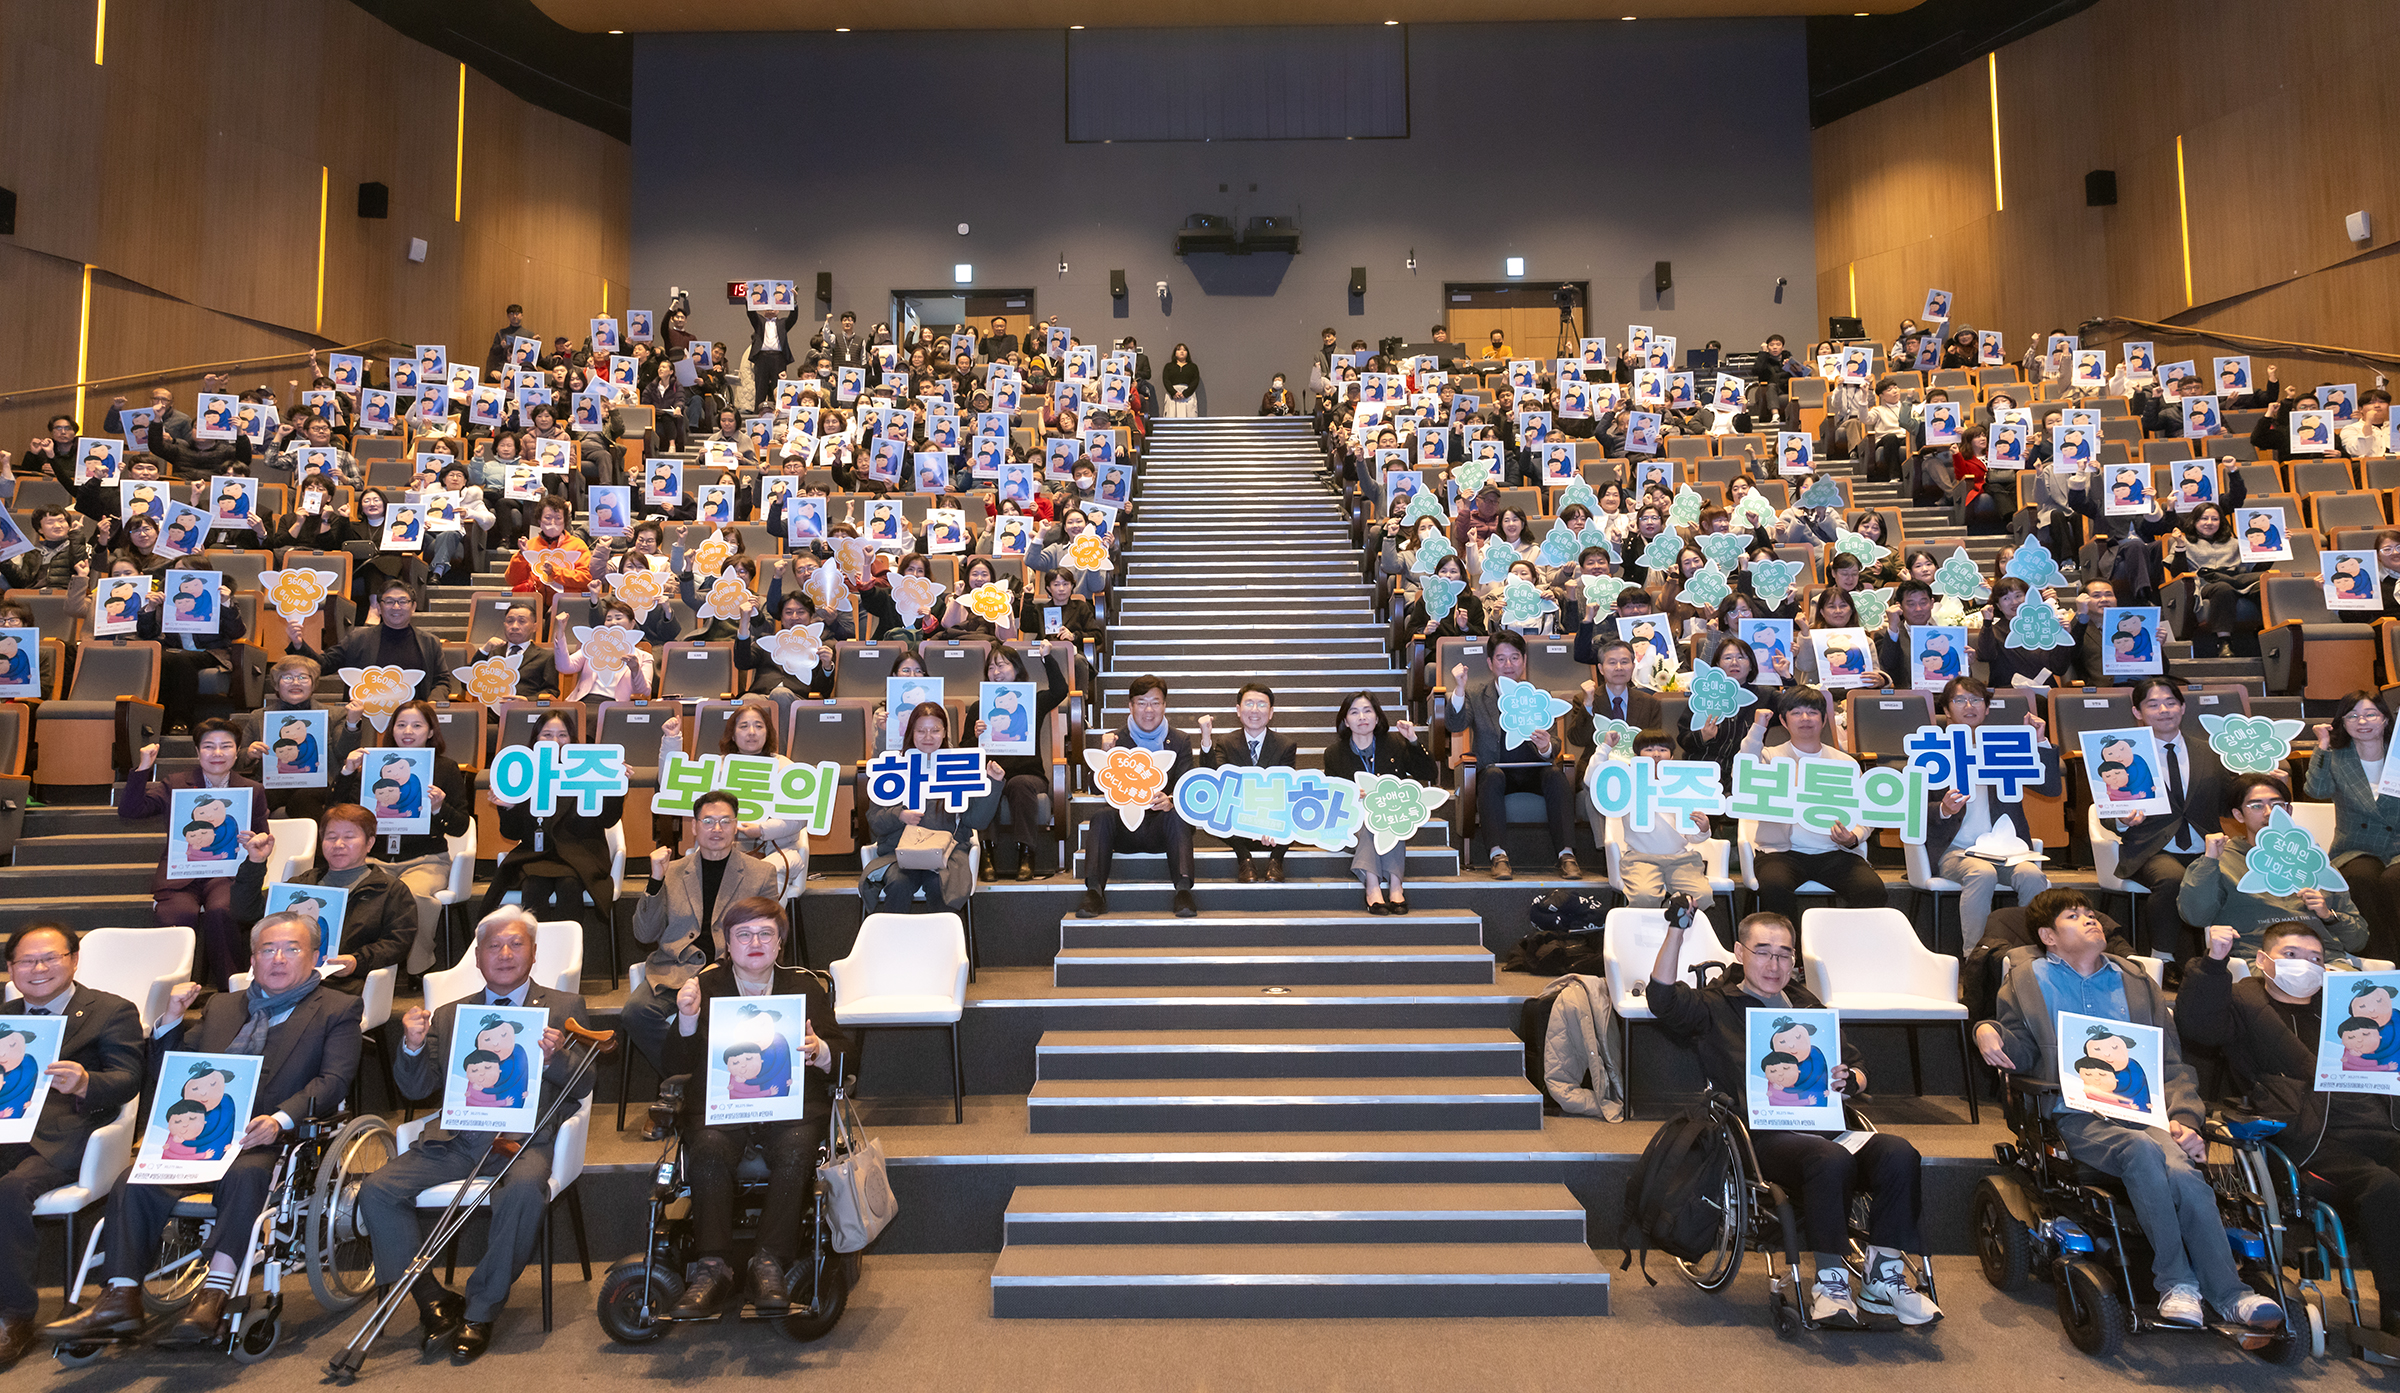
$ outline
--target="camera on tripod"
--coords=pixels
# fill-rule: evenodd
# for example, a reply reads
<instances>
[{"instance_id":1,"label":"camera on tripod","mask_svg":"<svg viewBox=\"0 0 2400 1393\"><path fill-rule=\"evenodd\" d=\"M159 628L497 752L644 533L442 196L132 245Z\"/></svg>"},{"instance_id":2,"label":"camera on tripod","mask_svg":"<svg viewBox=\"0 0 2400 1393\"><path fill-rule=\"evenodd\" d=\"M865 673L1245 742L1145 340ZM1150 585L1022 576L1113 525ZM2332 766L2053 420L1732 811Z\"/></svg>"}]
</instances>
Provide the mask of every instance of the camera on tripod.
<instances>
[{"instance_id":1,"label":"camera on tripod","mask_svg":"<svg viewBox=\"0 0 2400 1393\"><path fill-rule=\"evenodd\" d=\"M1407 339L1399 335L1391 335L1378 340L1378 353L1388 360L1399 357Z\"/></svg>"},{"instance_id":2,"label":"camera on tripod","mask_svg":"<svg viewBox=\"0 0 2400 1393\"><path fill-rule=\"evenodd\" d=\"M1577 287L1570 283L1563 283L1553 291L1553 300L1563 314L1570 313L1578 306L1580 297Z\"/></svg>"}]
</instances>

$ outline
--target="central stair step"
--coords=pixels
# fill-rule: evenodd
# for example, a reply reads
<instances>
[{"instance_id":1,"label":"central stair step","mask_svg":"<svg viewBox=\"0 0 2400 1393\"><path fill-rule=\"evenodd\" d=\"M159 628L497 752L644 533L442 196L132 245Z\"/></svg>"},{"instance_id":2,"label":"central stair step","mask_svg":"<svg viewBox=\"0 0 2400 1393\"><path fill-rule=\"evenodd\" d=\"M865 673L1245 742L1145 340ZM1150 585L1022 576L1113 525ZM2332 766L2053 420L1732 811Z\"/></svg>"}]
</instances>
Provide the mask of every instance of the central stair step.
<instances>
[{"instance_id":1,"label":"central stair step","mask_svg":"<svg viewBox=\"0 0 2400 1393\"><path fill-rule=\"evenodd\" d=\"M1046 1031L1036 1045L1037 1076L1043 1079L1513 1077L1523 1073L1524 1045L1512 1032L1490 1029L1413 1029L1409 1031L1322 1029L1316 1030L1130 1031Z\"/></svg>"},{"instance_id":2,"label":"central stair step","mask_svg":"<svg viewBox=\"0 0 2400 1393\"><path fill-rule=\"evenodd\" d=\"M1609 1277L1592 1251L1581 1242L1548 1244L1012 1245L1001 1253L992 1275L993 1315L1004 1318L1327 1318L1521 1316L1602 1316L1609 1311Z\"/></svg>"},{"instance_id":3,"label":"central stair step","mask_svg":"<svg viewBox=\"0 0 2400 1393\"><path fill-rule=\"evenodd\" d=\"M1029 1129L1036 1134L1150 1132L1381 1132L1427 1130L1492 1131L1540 1130L1543 1096L1519 1073L1506 1078L1384 1077L1364 1086L1358 1078L1098 1080L1041 1080L1029 1096Z\"/></svg>"},{"instance_id":4,"label":"central stair step","mask_svg":"<svg viewBox=\"0 0 2400 1393\"><path fill-rule=\"evenodd\" d=\"M1285 986L1347 984L1487 984L1494 980L1494 956L1479 944L1415 944L1231 945L1212 949L1181 947L1110 947L1062 949L1055 961L1055 982L1060 987L1199 986Z\"/></svg>"}]
</instances>

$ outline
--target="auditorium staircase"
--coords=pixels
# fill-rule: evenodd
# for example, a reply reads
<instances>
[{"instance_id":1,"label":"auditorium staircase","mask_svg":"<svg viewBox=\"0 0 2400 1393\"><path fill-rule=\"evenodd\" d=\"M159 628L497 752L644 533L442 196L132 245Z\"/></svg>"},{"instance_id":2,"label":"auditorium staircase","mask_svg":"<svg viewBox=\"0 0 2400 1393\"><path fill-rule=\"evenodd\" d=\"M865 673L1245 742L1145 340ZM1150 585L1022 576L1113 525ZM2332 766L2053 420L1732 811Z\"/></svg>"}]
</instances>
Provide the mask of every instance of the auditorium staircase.
<instances>
[{"instance_id":1,"label":"auditorium staircase","mask_svg":"<svg viewBox=\"0 0 2400 1393\"><path fill-rule=\"evenodd\" d=\"M994 1314L1004 1317L1318 1317L1605 1314L1609 1283L1585 1236L1585 1205L1538 1156L1543 1100L1524 1078L1522 1046L1507 1027L1523 988L1501 985L1476 912L1422 908L1406 917L1367 916L1345 852L1290 851L1287 884L1235 884L1230 849L1200 835L1198 918L1174 919L1163 856L1118 855L1106 916L1060 919L1026 1119L1031 1139L1053 1146L1089 1138L1073 1172L1105 1183L1019 1184L1006 1208L1003 1248L991 1278ZM1396 710L1401 686L1307 421L1203 418L1157 422L1140 480L1093 729L1122 725L1129 681L1153 673L1170 684L1169 719L1186 732L1211 713L1222 738L1239 738L1231 712L1242 681L1265 681L1278 696L1277 728L1296 737L1313 766L1345 695L1365 688ZM1408 850L1410 877L1456 876L1458 855L1437 826ZM1077 819L1113 813L1085 798Z\"/></svg>"}]
</instances>

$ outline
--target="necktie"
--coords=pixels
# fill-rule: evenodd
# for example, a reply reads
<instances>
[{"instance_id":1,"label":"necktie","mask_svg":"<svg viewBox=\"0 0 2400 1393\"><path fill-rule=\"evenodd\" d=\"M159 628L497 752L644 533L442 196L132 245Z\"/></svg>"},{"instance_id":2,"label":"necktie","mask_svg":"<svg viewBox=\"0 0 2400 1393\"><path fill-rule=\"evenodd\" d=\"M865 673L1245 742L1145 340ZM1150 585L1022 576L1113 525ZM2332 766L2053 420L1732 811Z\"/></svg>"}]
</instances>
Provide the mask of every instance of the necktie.
<instances>
[{"instance_id":1,"label":"necktie","mask_svg":"<svg viewBox=\"0 0 2400 1393\"><path fill-rule=\"evenodd\" d=\"M516 656L521 655L524 650L524 645L520 644L512 644L508 647L507 656Z\"/></svg>"},{"instance_id":2,"label":"necktie","mask_svg":"<svg viewBox=\"0 0 2400 1393\"><path fill-rule=\"evenodd\" d=\"M1611 699L1612 713L1613 718L1623 722L1626 718L1626 706L1625 697L1621 694L1613 694Z\"/></svg>"},{"instance_id":3,"label":"necktie","mask_svg":"<svg viewBox=\"0 0 2400 1393\"><path fill-rule=\"evenodd\" d=\"M2169 797L2178 818L2188 824L2191 820L2185 809L2186 801L2185 785L2178 756L2176 742L2168 742L2162 746L2162 757L2164 761Z\"/></svg>"}]
</instances>

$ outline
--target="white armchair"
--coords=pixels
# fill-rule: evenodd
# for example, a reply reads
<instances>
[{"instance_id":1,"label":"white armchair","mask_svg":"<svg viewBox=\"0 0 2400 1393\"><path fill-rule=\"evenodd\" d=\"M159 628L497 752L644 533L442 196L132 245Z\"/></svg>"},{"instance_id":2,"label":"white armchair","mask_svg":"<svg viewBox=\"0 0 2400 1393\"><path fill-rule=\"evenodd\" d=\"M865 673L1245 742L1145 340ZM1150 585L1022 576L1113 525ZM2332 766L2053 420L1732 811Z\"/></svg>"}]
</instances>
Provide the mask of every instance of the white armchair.
<instances>
[{"instance_id":1,"label":"white armchair","mask_svg":"<svg viewBox=\"0 0 2400 1393\"><path fill-rule=\"evenodd\" d=\"M1613 1009L1623 1025L1624 1087L1628 1120L1634 1116L1633 1026L1636 1022L1656 1020L1646 1001L1646 987L1666 932L1663 909L1619 907L1608 912L1603 940L1604 971ZM1677 968L1677 980L1690 982L1692 968L1705 963L1731 964L1732 958L1705 917L1685 933Z\"/></svg>"},{"instance_id":2,"label":"white armchair","mask_svg":"<svg viewBox=\"0 0 2400 1393\"><path fill-rule=\"evenodd\" d=\"M587 1094L573 1115L559 1125L552 1144L548 1196L537 1258L541 1265L543 1328L548 1333L553 1324L552 1273L554 1216L559 1200L565 1199L575 1235L585 1283L591 1282L589 1251L579 1193L574 1186L585 1165L593 1103ZM494 1177L480 1176L427 1188L419 1193L415 1202L418 1210L445 1210L461 1186L474 1187L465 1204L469 1208L488 1204ZM397 1131L398 1151L404 1153L418 1143L434 1116L405 1122Z\"/></svg>"},{"instance_id":3,"label":"white armchair","mask_svg":"<svg viewBox=\"0 0 2400 1393\"><path fill-rule=\"evenodd\" d=\"M958 1038L970 968L963 921L955 914L876 913L865 917L849 956L831 964L837 1021L862 1036L866 1028L943 1026L949 1031L953 1067L954 1121L963 1123L963 1069Z\"/></svg>"},{"instance_id":4,"label":"white armchair","mask_svg":"<svg viewBox=\"0 0 2400 1393\"><path fill-rule=\"evenodd\" d=\"M1955 1026L1964 1091L1972 1122L1980 1122L1969 1036L1970 1012L1958 998L1960 960L1925 948L1905 913L1894 909L1811 909L1802 916L1800 948L1810 987L1846 1023L1901 1025L1907 1030L1913 1088L1921 1095L1924 1089L1917 1031L1929 1023Z\"/></svg>"}]
</instances>

